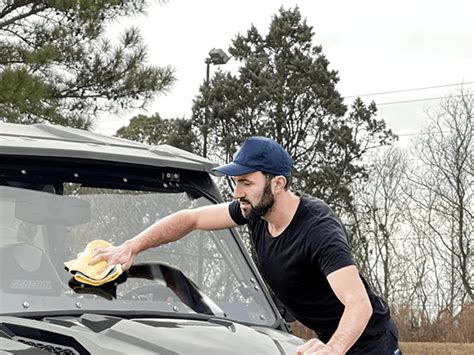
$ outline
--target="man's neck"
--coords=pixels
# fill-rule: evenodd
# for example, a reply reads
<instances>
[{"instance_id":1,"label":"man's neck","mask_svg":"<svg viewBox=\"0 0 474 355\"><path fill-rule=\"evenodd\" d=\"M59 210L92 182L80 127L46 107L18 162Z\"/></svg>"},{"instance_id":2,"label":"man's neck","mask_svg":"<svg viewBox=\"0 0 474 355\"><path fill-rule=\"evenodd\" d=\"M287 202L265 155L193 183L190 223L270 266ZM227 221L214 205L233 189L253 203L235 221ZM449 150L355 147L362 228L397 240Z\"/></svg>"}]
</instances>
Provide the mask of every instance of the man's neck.
<instances>
[{"instance_id":1,"label":"man's neck","mask_svg":"<svg viewBox=\"0 0 474 355\"><path fill-rule=\"evenodd\" d=\"M263 218L268 224L268 229L270 233L273 237L277 237L287 228L294 216L300 202L300 197L290 191L285 191L275 199L275 202L272 208Z\"/></svg>"}]
</instances>

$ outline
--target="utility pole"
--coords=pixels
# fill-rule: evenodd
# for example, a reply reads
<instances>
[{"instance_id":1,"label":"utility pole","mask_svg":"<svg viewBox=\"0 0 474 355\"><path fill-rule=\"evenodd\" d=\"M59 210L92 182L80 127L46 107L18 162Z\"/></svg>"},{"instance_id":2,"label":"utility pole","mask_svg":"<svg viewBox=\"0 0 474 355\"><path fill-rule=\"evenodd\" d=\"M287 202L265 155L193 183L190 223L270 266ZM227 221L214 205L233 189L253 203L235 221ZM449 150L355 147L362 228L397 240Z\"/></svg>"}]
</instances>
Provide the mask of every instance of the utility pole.
<instances>
[{"instance_id":1,"label":"utility pole","mask_svg":"<svg viewBox=\"0 0 474 355\"><path fill-rule=\"evenodd\" d=\"M210 76L210 64L219 65L225 64L230 60L230 56L225 53L222 49L217 49L215 48L210 50L209 57L205 59L206 69L206 73L205 86L206 94L204 98L205 102L205 110L204 121L202 129L203 139L203 157L207 158L208 125L209 123L209 113L210 115L209 107L210 103L209 100L209 96L210 82L209 84Z\"/></svg>"}]
</instances>

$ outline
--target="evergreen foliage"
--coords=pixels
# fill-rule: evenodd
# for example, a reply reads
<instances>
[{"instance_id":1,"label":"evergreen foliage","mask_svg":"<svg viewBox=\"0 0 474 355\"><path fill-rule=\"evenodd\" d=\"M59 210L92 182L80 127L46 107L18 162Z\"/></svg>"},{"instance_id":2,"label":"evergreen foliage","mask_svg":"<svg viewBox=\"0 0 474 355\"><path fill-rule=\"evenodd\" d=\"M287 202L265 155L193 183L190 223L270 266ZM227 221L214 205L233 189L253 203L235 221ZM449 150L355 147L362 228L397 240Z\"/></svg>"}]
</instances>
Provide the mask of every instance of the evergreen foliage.
<instances>
[{"instance_id":1,"label":"evergreen foliage","mask_svg":"<svg viewBox=\"0 0 474 355\"><path fill-rule=\"evenodd\" d=\"M231 160L236 149L245 138L252 135L261 135L274 138L286 148L294 159L294 188L304 191L325 200L338 210L351 209L351 194L348 186L351 181L365 176L365 168L359 163L362 156L373 148L391 143L396 138L381 119L376 117L377 110L374 103L367 105L358 97L348 110L336 88L339 79L337 71L330 69L328 60L322 52L322 47L313 44L314 33L312 27L307 24L297 7L289 10L282 9L273 17L268 33L262 36L253 25L245 35L237 35L228 51L242 64L237 75L218 71L210 81L209 86L202 85L193 105L193 121L201 135L207 130L210 156L219 161L227 162ZM209 106L209 117L205 120L206 106Z\"/></svg>"},{"instance_id":2,"label":"evergreen foliage","mask_svg":"<svg viewBox=\"0 0 474 355\"><path fill-rule=\"evenodd\" d=\"M156 93L167 89L174 82L173 71L168 67L162 68L146 64L146 50L138 30L134 28L126 29L116 45L104 37L104 30L107 24L124 16L136 15L145 11L147 1L112 0L68 0L12 1L3 1L0 10L0 121L19 123L47 122L81 128L90 128L97 114L106 112L111 113L146 106Z\"/></svg>"},{"instance_id":3,"label":"evergreen foliage","mask_svg":"<svg viewBox=\"0 0 474 355\"><path fill-rule=\"evenodd\" d=\"M152 145L167 144L192 152L196 149L197 142L197 138L192 129L192 123L190 120L175 118L177 119L163 119L157 114L149 117L144 115L139 115L133 118L128 125L119 129L116 134L119 137L128 139Z\"/></svg>"}]
</instances>

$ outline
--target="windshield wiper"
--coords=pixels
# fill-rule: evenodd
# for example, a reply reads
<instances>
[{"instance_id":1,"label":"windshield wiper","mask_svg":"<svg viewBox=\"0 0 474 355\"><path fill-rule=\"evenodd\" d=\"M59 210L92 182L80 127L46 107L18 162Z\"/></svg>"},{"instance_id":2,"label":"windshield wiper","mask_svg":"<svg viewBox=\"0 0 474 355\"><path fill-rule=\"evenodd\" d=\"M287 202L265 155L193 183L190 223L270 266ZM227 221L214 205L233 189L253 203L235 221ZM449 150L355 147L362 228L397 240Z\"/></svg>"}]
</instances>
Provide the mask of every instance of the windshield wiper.
<instances>
[{"instance_id":1,"label":"windshield wiper","mask_svg":"<svg viewBox=\"0 0 474 355\"><path fill-rule=\"evenodd\" d=\"M200 290L196 284L182 273L179 269L159 263L146 263L140 264L132 265L128 271L128 277L137 278L143 278L151 280L160 280L166 282L166 286L172 290L180 299L185 304L197 313L211 315L224 318L227 317L224 311L204 293Z\"/></svg>"}]
</instances>

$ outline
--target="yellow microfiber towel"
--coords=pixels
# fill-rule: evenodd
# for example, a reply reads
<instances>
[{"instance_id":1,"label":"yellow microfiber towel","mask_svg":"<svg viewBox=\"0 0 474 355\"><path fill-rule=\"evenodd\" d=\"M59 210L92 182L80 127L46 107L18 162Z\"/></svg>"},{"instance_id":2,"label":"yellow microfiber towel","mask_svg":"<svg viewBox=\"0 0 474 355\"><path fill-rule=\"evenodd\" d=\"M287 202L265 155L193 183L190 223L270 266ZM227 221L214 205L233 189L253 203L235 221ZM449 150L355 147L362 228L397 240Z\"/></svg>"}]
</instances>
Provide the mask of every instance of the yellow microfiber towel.
<instances>
[{"instance_id":1,"label":"yellow microfiber towel","mask_svg":"<svg viewBox=\"0 0 474 355\"><path fill-rule=\"evenodd\" d=\"M73 274L76 281L93 286L99 286L114 280L122 274L122 268L120 264L108 266L104 271L99 274L98 272L106 266L107 262L102 260L94 265L88 265L92 257L94 250L99 247L109 247L113 245L103 240L95 240L88 243L84 251L78 254L76 259L71 260L64 263L67 270Z\"/></svg>"}]
</instances>

